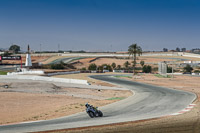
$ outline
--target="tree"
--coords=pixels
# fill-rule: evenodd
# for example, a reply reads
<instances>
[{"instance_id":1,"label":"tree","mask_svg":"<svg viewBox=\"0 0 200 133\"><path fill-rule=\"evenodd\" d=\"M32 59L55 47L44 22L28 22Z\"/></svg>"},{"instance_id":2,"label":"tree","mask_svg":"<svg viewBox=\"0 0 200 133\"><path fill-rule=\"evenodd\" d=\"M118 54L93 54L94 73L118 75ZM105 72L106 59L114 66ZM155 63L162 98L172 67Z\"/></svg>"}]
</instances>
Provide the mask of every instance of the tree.
<instances>
[{"instance_id":1,"label":"tree","mask_svg":"<svg viewBox=\"0 0 200 133\"><path fill-rule=\"evenodd\" d=\"M105 70L113 71L112 70L112 69L111 65L107 64L103 64L99 66L98 69L102 71Z\"/></svg>"},{"instance_id":2,"label":"tree","mask_svg":"<svg viewBox=\"0 0 200 133\"><path fill-rule=\"evenodd\" d=\"M143 72L146 73L151 73L152 72L152 68L149 64L148 66L144 65L142 69Z\"/></svg>"},{"instance_id":3,"label":"tree","mask_svg":"<svg viewBox=\"0 0 200 133\"><path fill-rule=\"evenodd\" d=\"M186 52L186 48L182 48L182 50L181 48L182 52Z\"/></svg>"},{"instance_id":4,"label":"tree","mask_svg":"<svg viewBox=\"0 0 200 133\"><path fill-rule=\"evenodd\" d=\"M117 65L117 69L120 70L121 69L121 65Z\"/></svg>"},{"instance_id":5,"label":"tree","mask_svg":"<svg viewBox=\"0 0 200 133\"><path fill-rule=\"evenodd\" d=\"M116 63L113 62L111 65L114 70L116 67Z\"/></svg>"},{"instance_id":6,"label":"tree","mask_svg":"<svg viewBox=\"0 0 200 133\"><path fill-rule=\"evenodd\" d=\"M182 68L184 69L184 73L185 72L191 73L193 69L188 63L186 66L187 67Z\"/></svg>"},{"instance_id":7,"label":"tree","mask_svg":"<svg viewBox=\"0 0 200 133\"><path fill-rule=\"evenodd\" d=\"M16 45L11 45L9 49L10 51L11 49L14 53L18 53L20 50L20 46Z\"/></svg>"},{"instance_id":8,"label":"tree","mask_svg":"<svg viewBox=\"0 0 200 133\"><path fill-rule=\"evenodd\" d=\"M136 44L133 44L129 46L128 50L129 58L132 54L133 62L133 72L134 76L136 73L135 69L136 65L136 60L137 56L136 58L137 54L139 57L142 53L142 48Z\"/></svg>"},{"instance_id":9,"label":"tree","mask_svg":"<svg viewBox=\"0 0 200 133\"><path fill-rule=\"evenodd\" d=\"M172 73L172 67L168 66L167 67L167 73Z\"/></svg>"},{"instance_id":10,"label":"tree","mask_svg":"<svg viewBox=\"0 0 200 133\"><path fill-rule=\"evenodd\" d=\"M178 46L176 49L176 52L180 52L180 48Z\"/></svg>"},{"instance_id":11,"label":"tree","mask_svg":"<svg viewBox=\"0 0 200 133\"><path fill-rule=\"evenodd\" d=\"M124 64L125 68L127 69L129 66L130 64L127 60Z\"/></svg>"},{"instance_id":12,"label":"tree","mask_svg":"<svg viewBox=\"0 0 200 133\"><path fill-rule=\"evenodd\" d=\"M163 48L163 52L168 52L168 49L167 48Z\"/></svg>"},{"instance_id":13,"label":"tree","mask_svg":"<svg viewBox=\"0 0 200 133\"><path fill-rule=\"evenodd\" d=\"M93 63L94 64L90 64L88 68L88 70L96 70L97 69L97 65Z\"/></svg>"},{"instance_id":14,"label":"tree","mask_svg":"<svg viewBox=\"0 0 200 133\"><path fill-rule=\"evenodd\" d=\"M140 63L142 67L144 66L145 62L141 60Z\"/></svg>"}]
</instances>

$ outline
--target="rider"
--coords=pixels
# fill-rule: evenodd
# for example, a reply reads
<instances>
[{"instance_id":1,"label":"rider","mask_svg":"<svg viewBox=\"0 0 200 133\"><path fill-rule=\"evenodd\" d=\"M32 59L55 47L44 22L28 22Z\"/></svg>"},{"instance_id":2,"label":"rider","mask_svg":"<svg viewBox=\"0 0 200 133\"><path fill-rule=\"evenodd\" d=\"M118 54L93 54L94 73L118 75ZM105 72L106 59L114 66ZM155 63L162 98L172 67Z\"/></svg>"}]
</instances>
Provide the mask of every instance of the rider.
<instances>
[{"instance_id":1,"label":"rider","mask_svg":"<svg viewBox=\"0 0 200 133\"><path fill-rule=\"evenodd\" d=\"M86 108L93 108L95 110L98 108L92 107L94 106L87 103L85 104Z\"/></svg>"},{"instance_id":2,"label":"rider","mask_svg":"<svg viewBox=\"0 0 200 133\"><path fill-rule=\"evenodd\" d=\"M91 106L87 103L85 104L86 108L90 107Z\"/></svg>"}]
</instances>

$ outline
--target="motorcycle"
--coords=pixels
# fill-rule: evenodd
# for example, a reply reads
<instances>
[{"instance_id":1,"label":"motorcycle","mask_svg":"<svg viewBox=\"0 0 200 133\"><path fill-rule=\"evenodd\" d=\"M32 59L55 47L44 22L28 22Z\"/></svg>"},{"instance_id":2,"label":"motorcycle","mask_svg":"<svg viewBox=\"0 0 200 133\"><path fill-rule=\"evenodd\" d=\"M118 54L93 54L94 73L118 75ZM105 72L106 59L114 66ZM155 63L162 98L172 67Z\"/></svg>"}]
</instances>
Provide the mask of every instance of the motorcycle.
<instances>
[{"instance_id":1,"label":"motorcycle","mask_svg":"<svg viewBox=\"0 0 200 133\"><path fill-rule=\"evenodd\" d=\"M96 108L90 105L87 105L86 107L86 111L88 115L92 118L97 117L102 117L103 115L103 114L100 110L99 111L97 106Z\"/></svg>"}]
</instances>

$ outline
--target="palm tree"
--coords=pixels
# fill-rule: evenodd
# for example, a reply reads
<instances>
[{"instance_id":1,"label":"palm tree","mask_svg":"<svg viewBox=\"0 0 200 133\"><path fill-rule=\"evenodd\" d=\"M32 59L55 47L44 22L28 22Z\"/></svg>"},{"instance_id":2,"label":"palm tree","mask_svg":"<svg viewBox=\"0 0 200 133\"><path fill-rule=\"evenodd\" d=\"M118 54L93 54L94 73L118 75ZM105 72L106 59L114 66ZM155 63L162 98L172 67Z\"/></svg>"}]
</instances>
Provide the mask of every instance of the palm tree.
<instances>
[{"instance_id":1,"label":"palm tree","mask_svg":"<svg viewBox=\"0 0 200 133\"><path fill-rule=\"evenodd\" d=\"M136 44L133 44L129 46L128 50L129 58L132 54L133 62L133 74L135 75L136 74L135 70L136 64L136 57L137 59L136 55L137 57L137 53L139 57L142 53L142 48Z\"/></svg>"}]
</instances>

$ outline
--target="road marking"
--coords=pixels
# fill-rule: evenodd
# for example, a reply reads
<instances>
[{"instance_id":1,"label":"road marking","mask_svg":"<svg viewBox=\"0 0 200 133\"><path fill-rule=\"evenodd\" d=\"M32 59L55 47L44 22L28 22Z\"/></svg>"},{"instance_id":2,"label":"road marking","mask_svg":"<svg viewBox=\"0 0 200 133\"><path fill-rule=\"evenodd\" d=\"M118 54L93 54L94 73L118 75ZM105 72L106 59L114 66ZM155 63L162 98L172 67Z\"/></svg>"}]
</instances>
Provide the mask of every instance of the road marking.
<instances>
[{"instance_id":1,"label":"road marking","mask_svg":"<svg viewBox=\"0 0 200 133\"><path fill-rule=\"evenodd\" d=\"M189 104L191 105L187 105L189 106L179 112L171 114L171 116L180 115L190 111L194 108L196 104Z\"/></svg>"}]
</instances>

